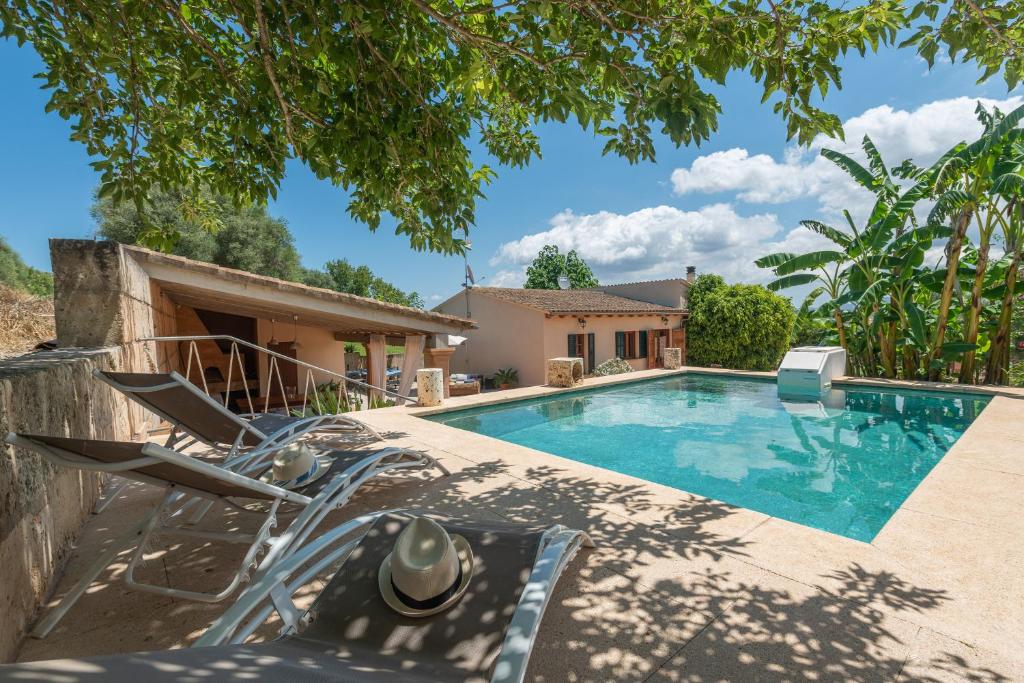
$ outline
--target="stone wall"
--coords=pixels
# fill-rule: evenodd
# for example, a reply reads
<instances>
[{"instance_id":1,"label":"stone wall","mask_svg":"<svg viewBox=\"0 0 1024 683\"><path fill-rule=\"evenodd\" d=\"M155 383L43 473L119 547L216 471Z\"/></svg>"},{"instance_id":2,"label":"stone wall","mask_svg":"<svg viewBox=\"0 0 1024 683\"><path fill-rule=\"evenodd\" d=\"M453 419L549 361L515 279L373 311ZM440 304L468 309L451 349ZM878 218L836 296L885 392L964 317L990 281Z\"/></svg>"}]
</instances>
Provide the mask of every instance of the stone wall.
<instances>
[{"instance_id":1,"label":"stone wall","mask_svg":"<svg viewBox=\"0 0 1024 683\"><path fill-rule=\"evenodd\" d=\"M28 626L55 583L55 579L98 495L101 484L99 475L54 467L36 455L4 445L0 458L0 568L0 661L11 661ZM92 369L124 369L125 347L91 349L66 349L36 353L0 362L0 436L10 431L90 438L128 440L144 428L136 411L129 409L125 398L91 376Z\"/></svg>"}]
</instances>

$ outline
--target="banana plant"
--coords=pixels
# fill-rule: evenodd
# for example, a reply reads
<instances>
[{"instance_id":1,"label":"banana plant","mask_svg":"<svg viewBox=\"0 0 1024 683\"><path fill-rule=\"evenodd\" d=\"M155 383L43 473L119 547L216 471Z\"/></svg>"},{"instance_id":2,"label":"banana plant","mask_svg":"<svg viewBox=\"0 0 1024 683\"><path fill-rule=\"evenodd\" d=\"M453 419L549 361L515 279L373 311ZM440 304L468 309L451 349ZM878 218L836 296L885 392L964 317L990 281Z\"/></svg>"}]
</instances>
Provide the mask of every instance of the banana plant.
<instances>
[{"instance_id":1,"label":"banana plant","mask_svg":"<svg viewBox=\"0 0 1024 683\"><path fill-rule=\"evenodd\" d=\"M849 236L830 226L814 221L801 221L802 226L832 241L840 250L822 250L798 255L784 252L769 254L756 260L755 264L762 268L770 268L777 278L767 285L768 290L776 291L814 283L819 283L805 299L802 309L810 309L815 301L823 295L828 297L825 305L830 307L840 346L847 348L842 309L837 305L829 305L841 298L847 292L843 266L849 261L846 251L853 241Z\"/></svg>"},{"instance_id":2,"label":"banana plant","mask_svg":"<svg viewBox=\"0 0 1024 683\"><path fill-rule=\"evenodd\" d=\"M954 230L946 249L946 273L933 340L933 355L929 370L929 379L938 380L941 370L937 355L944 345L953 293L958 273L960 256L971 221L980 213L988 217L991 209L993 170L1009 138L1019 135L1018 125L1024 117L1024 105L1003 116L996 112L992 115L979 104L977 112L985 130L980 138L969 145L960 143L944 155L925 175L937 200L929 219L935 221L952 218ZM967 315L964 344L972 344L977 342L977 319L981 306L980 288L988 258L987 247L979 255L969 311ZM961 382L973 376L974 350L965 355L961 368Z\"/></svg>"},{"instance_id":3,"label":"banana plant","mask_svg":"<svg viewBox=\"0 0 1024 683\"><path fill-rule=\"evenodd\" d=\"M1014 301L1021 263L1024 258L1024 142L1019 135L1006 145L1004 156L992 188L1003 203L1003 207L999 214L999 224L1002 235L1006 265L1002 278L1002 289L997 321L985 368L986 383L1005 384L1008 380L1010 339Z\"/></svg>"}]
</instances>

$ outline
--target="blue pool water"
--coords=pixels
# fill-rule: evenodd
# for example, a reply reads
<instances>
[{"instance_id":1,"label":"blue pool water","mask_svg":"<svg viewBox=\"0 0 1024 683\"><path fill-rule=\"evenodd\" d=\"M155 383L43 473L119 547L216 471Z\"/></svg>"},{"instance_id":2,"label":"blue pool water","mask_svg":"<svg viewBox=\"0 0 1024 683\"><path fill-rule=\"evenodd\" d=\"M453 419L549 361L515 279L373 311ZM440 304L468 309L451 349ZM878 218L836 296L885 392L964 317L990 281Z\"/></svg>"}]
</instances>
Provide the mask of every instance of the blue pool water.
<instances>
[{"instance_id":1,"label":"blue pool water","mask_svg":"<svg viewBox=\"0 0 1024 683\"><path fill-rule=\"evenodd\" d=\"M862 541L870 541L986 405L989 399L975 395L851 388L830 391L818 402L781 400L774 381L704 375L685 375L435 415L428 419L701 495Z\"/></svg>"}]
</instances>

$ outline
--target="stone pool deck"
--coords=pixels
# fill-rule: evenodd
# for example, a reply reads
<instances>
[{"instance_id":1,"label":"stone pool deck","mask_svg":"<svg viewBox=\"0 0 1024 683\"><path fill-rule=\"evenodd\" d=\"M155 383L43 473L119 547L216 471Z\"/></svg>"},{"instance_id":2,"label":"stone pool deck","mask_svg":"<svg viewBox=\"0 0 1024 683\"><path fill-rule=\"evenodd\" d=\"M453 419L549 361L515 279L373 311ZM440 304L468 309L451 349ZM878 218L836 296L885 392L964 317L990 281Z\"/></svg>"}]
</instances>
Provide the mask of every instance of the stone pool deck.
<instances>
[{"instance_id":1,"label":"stone pool deck","mask_svg":"<svg viewBox=\"0 0 1024 683\"><path fill-rule=\"evenodd\" d=\"M451 478L398 478L369 485L336 520L374 509L407 507L460 516L564 524L590 530L597 548L581 552L562 579L547 611L527 679L535 681L992 681L1024 680L1024 411L1024 400L998 395L869 545L616 473L420 419L425 409L388 408L358 415L392 442L431 453L452 471ZM188 646L224 608L126 592L116 580L125 565L113 566L46 640L25 640L21 661ZM61 594L109 538L135 520L155 501L156 491L139 484L88 523L56 594ZM236 551L201 558L187 549L155 547L145 568L147 578L179 586L186 571L210 587L217 584ZM448 407L512 400L555 391L537 387L449 400ZM588 386L668 374L653 371L588 381Z\"/></svg>"}]
</instances>

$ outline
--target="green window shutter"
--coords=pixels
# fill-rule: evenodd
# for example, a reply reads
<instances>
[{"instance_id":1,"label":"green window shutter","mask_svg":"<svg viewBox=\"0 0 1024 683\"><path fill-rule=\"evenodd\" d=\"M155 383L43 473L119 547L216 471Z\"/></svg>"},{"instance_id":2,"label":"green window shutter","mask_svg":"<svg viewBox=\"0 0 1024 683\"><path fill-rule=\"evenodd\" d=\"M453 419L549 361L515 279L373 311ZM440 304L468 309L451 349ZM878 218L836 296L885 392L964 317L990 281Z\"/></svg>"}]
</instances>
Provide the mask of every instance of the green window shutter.
<instances>
[{"instance_id":1,"label":"green window shutter","mask_svg":"<svg viewBox=\"0 0 1024 683\"><path fill-rule=\"evenodd\" d=\"M588 333L587 338L588 372L592 372L595 367L595 333Z\"/></svg>"},{"instance_id":2,"label":"green window shutter","mask_svg":"<svg viewBox=\"0 0 1024 683\"><path fill-rule=\"evenodd\" d=\"M617 331L615 334L615 353L617 358L622 359L625 357L625 332Z\"/></svg>"},{"instance_id":3,"label":"green window shutter","mask_svg":"<svg viewBox=\"0 0 1024 683\"><path fill-rule=\"evenodd\" d=\"M643 358L647 358L648 354L648 331L644 330L639 331L638 352L638 357Z\"/></svg>"},{"instance_id":4,"label":"green window shutter","mask_svg":"<svg viewBox=\"0 0 1024 683\"><path fill-rule=\"evenodd\" d=\"M567 357L576 357L576 334L568 334L568 350Z\"/></svg>"}]
</instances>

